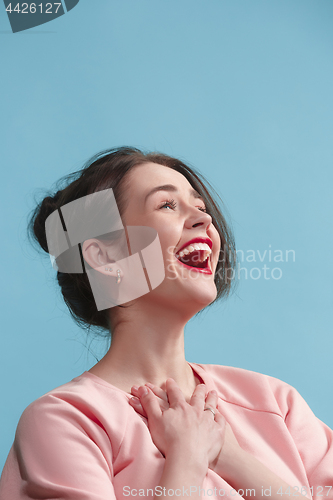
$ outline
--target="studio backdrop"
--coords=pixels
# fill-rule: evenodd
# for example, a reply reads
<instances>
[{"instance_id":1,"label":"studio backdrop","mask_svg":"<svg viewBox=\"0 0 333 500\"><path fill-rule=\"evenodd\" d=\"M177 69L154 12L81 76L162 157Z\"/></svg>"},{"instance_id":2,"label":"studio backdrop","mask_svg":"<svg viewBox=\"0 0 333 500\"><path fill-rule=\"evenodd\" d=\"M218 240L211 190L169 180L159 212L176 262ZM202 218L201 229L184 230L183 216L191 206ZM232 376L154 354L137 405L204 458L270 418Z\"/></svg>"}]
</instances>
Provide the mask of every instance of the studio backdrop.
<instances>
[{"instance_id":1,"label":"studio backdrop","mask_svg":"<svg viewBox=\"0 0 333 500\"><path fill-rule=\"evenodd\" d=\"M319 418L333 428L332 326L333 290L332 238L333 190L333 3L329 0L199 0L125 0L73 1L50 2L2 2L0 8L1 88L0 102L2 239L1 244L1 342L0 357L1 402L0 471L12 444L20 415L33 400L89 369L107 351L108 339L83 332L74 323L62 300L50 258L35 251L26 237L28 214L59 177L79 169L93 155L101 150L126 145L176 156L198 169L219 193L235 235L238 261L234 277L236 284L233 294L218 305L214 305L189 322L186 331L186 353L188 361L236 366L276 377L296 387Z\"/></svg>"}]
</instances>

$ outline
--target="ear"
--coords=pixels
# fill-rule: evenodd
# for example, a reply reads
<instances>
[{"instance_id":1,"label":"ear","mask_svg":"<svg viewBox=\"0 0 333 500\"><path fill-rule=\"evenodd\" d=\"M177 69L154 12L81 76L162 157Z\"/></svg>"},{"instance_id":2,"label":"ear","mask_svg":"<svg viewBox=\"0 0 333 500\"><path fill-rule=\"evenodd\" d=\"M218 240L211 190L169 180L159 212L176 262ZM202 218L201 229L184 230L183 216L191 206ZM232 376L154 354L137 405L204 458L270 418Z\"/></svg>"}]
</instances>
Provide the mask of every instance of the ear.
<instances>
[{"instance_id":1,"label":"ear","mask_svg":"<svg viewBox=\"0 0 333 500\"><path fill-rule=\"evenodd\" d=\"M117 277L118 276L117 272L119 269L122 277L122 272L119 266L114 259L110 258L107 247L102 240L95 239L90 239L83 242L82 247L82 254L84 259L89 265L89 266L105 275Z\"/></svg>"},{"instance_id":2,"label":"ear","mask_svg":"<svg viewBox=\"0 0 333 500\"><path fill-rule=\"evenodd\" d=\"M82 245L82 252L84 260L93 268L95 269L102 266L107 264L107 257L106 248L104 244L100 240L94 239L90 239L85 241Z\"/></svg>"}]
</instances>

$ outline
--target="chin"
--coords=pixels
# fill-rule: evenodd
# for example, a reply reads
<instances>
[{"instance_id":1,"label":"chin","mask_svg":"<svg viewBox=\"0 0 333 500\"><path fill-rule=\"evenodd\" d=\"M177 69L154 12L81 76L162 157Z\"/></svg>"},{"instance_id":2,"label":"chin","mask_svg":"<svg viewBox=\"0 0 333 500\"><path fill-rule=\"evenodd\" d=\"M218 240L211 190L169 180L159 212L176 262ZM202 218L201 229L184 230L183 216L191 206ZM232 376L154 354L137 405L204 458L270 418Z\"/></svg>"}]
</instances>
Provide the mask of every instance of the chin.
<instances>
[{"instance_id":1,"label":"chin","mask_svg":"<svg viewBox=\"0 0 333 500\"><path fill-rule=\"evenodd\" d=\"M212 294L210 293L202 294L202 293L194 299L197 304L201 306L200 309L201 309L207 306L213 302L216 298L217 294L216 287Z\"/></svg>"},{"instance_id":2,"label":"chin","mask_svg":"<svg viewBox=\"0 0 333 500\"><path fill-rule=\"evenodd\" d=\"M163 289L162 285L145 296L146 300L164 307L169 310L174 310L181 309L182 312L188 311L189 314L193 316L198 312L207 306L215 300L217 295L217 290L214 282L210 283L202 284L200 286L193 283L187 285L174 288Z\"/></svg>"},{"instance_id":3,"label":"chin","mask_svg":"<svg viewBox=\"0 0 333 500\"><path fill-rule=\"evenodd\" d=\"M197 306L198 310L200 310L212 303L216 299L217 295L217 290L214 282L211 283L201 284L201 286L197 286L190 284L193 286L185 287L187 289L183 291L182 302L189 302L193 306Z\"/></svg>"}]
</instances>

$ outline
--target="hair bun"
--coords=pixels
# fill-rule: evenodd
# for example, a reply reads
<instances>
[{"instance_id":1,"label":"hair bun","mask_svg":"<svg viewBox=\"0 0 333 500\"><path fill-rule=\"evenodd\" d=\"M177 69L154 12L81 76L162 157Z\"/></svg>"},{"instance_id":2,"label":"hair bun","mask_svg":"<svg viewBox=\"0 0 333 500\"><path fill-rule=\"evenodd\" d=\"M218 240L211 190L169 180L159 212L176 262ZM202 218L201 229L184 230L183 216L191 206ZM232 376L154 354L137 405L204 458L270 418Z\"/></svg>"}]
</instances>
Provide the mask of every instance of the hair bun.
<instances>
[{"instance_id":1,"label":"hair bun","mask_svg":"<svg viewBox=\"0 0 333 500\"><path fill-rule=\"evenodd\" d=\"M61 192L62 191L58 191L54 196L46 196L38 205L35 210L31 219L31 234L34 240L38 242L38 243L45 252L48 252L47 239L46 240L45 222L49 215L59 208L59 200Z\"/></svg>"}]
</instances>

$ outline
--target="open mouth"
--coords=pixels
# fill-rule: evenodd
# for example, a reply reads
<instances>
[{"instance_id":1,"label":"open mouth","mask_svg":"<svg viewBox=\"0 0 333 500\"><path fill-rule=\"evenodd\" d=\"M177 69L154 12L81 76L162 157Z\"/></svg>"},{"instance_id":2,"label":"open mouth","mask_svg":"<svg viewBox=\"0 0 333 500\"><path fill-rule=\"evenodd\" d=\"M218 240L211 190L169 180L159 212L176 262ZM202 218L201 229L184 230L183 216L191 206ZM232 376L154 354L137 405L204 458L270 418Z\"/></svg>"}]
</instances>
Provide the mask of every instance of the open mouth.
<instances>
[{"instance_id":1,"label":"open mouth","mask_svg":"<svg viewBox=\"0 0 333 500\"><path fill-rule=\"evenodd\" d=\"M209 246L205 243L195 243L184 248L183 250L176 254L176 257L180 263L189 268L197 270L202 272L211 273L210 266L209 266L211 250Z\"/></svg>"}]
</instances>

